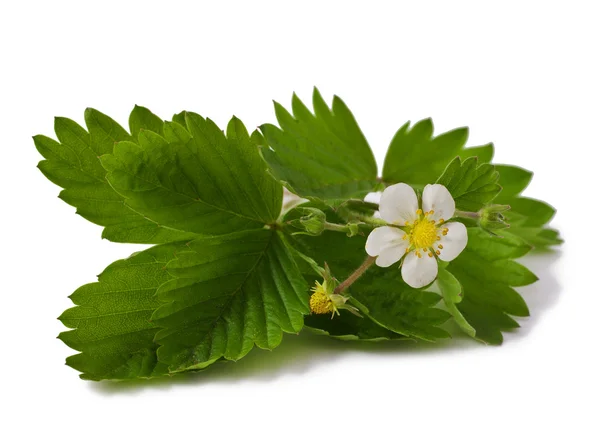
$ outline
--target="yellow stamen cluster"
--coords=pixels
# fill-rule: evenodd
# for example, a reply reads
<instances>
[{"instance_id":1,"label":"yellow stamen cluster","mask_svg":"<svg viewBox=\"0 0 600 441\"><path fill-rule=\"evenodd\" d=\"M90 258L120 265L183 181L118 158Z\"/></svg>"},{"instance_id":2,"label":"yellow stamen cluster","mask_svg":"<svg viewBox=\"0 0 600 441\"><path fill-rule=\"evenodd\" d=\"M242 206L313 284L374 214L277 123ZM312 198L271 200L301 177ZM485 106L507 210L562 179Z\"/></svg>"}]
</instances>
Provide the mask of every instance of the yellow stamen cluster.
<instances>
[{"instance_id":1,"label":"yellow stamen cluster","mask_svg":"<svg viewBox=\"0 0 600 441\"><path fill-rule=\"evenodd\" d=\"M417 218L414 222L406 222L405 225L407 232L402 239L409 241L410 245L406 250L406 254L412 249L419 258L423 257L423 253L430 257L433 257L433 251L437 255L441 254L440 250L444 247L440 244L437 246L438 250L433 250L435 242L440 240L439 227L445 222L444 218L437 221L428 218L434 214L433 210L424 213L421 209L416 210ZM448 228L443 228L440 233L445 236L448 232Z\"/></svg>"},{"instance_id":2,"label":"yellow stamen cluster","mask_svg":"<svg viewBox=\"0 0 600 441\"><path fill-rule=\"evenodd\" d=\"M425 217L415 221L413 226L410 232L409 237L410 243L416 248L427 248L433 245L436 240L437 236L437 230L434 223L427 220L427 217Z\"/></svg>"},{"instance_id":3,"label":"yellow stamen cluster","mask_svg":"<svg viewBox=\"0 0 600 441\"><path fill-rule=\"evenodd\" d=\"M309 304L311 312L317 314L326 314L334 312L334 306L332 301L327 291L326 283L322 284L317 281L314 288L312 288L313 293L310 298Z\"/></svg>"}]
</instances>

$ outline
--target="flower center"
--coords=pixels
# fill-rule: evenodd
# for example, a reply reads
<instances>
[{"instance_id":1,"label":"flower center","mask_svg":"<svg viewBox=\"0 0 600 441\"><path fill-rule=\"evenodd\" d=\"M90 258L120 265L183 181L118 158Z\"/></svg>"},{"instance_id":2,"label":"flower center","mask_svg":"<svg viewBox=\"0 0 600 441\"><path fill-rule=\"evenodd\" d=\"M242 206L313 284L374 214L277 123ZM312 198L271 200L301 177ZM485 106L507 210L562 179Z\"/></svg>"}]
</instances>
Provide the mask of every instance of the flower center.
<instances>
[{"instance_id":1,"label":"flower center","mask_svg":"<svg viewBox=\"0 0 600 441\"><path fill-rule=\"evenodd\" d=\"M332 312L332 303L326 294L322 293L314 293L310 299L310 308L313 313L318 314L326 314Z\"/></svg>"},{"instance_id":2,"label":"flower center","mask_svg":"<svg viewBox=\"0 0 600 441\"><path fill-rule=\"evenodd\" d=\"M409 233L409 241L414 248L419 249L431 248L438 238L437 230L435 221L431 220L428 220L427 216L423 216L415 221Z\"/></svg>"},{"instance_id":3,"label":"flower center","mask_svg":"<svg viewBox=\"0 0 600 441\"><path fill-rule=\"evenodd\" d=\"M317 314L325 314L333 312L333 303L326 291L326 287L325 287L318 282L316 282L316 287L312 289L313 293L310 298L309 303L311 312Z\"/></svg>"}]
</instances>

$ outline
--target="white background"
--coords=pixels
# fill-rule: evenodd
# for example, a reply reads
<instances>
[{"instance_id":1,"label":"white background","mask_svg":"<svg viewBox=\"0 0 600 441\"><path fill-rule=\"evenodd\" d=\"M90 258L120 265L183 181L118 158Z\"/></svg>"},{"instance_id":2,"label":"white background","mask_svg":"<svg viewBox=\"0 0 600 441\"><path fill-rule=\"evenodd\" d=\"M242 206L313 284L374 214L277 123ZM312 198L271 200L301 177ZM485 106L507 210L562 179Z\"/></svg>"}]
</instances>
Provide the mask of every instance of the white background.
<instances>
[{"instance_id":1,"label":"white background","mask_svg":"<svg viewBox=\"0 0 600 441\"><path fill-rule=\"evenodd\" d=\"M52 439L118 440L123 439L391 439L502 440L551 439L598 440L599 354L600 302L597 275L600 245L598 197L599 35L597 1L438 2L264 1L157 2L67 1L4 1L0 7L0 189L1 313L0 438L7 440ZM560 229L567 243L556 253L526 260L542 280L522 291L533 315L499 347L489 347L461 338L443 344L406 347L336 342L312 336L287 336L275 352L255 351L238 363L215 366L203 374L127 386L83 381L63 361L72 352L54 337L64 328L55 318L71 304L66 297L79 286L92 281L105 266L141 247L100 241L101 228L87 222L56 197L59 189L41 176L31 136L40 133L52 135L53 115L70 117L81 123L87 105L101 110L125 125L133 104L145 105L164 118L184 109L196 111L224 125L233 112L250 127L274 120L271 99L288 104L293 90L309 101L313 84L328 98L338 93L355 113L381 164L389 141L402 122L433 116L437 133L466 124L471 128L471 145L495 141L496 161L521 165L537 173L526 194L551 202L559 209L553 224Z\"/></svg>"}]
</instances>

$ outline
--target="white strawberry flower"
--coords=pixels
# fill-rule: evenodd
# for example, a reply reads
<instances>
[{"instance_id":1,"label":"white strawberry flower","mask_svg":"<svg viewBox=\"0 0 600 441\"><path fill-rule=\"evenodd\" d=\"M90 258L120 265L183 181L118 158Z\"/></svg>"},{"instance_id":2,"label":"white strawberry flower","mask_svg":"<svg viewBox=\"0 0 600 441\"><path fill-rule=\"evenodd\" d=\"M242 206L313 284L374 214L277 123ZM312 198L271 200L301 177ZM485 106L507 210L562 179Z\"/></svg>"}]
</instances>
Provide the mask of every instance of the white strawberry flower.
<instances>
[{"instance_id":1,"label":"white strawberry flower","mask_svg":"<svg viewBox=\"0 0 600 441\"><path fill-rule=\"evenodd\" d=\"M438 271L437 258L447 262L455 259L466 247L468 238L466 227L460 222L445 222L455 216L455 201L445 186L438 184L426 185L423 191L421 209L415 191L404 182L388 186L383 192L379 205L380 217L390 225L375 228L370 234L366 243L366 250L369 255L377 258L375 263L381 267L388 267L404 258L401 267L402 278L411 287L420 288L429 284L436 279Z\"/></svg>"}]
</instances>

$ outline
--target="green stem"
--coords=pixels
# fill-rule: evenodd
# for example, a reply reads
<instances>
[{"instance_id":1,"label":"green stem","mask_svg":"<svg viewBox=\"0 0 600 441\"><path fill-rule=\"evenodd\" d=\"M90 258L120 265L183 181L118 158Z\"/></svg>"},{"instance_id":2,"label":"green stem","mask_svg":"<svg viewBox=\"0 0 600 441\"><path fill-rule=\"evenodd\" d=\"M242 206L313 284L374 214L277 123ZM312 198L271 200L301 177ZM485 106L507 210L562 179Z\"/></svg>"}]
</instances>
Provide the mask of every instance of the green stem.
<instances>
[{"instance_id":1,"label":"green stem","mask_svg":"<svg viewBox=\"0 0 600 441\"><path fill-rule=\"evenodd\" d=\"M472 212L456 210L455 212L455 216L469 218L474 219L478 219L480 216L481 215L477 212Z\"/></svg>"},{"instance_id":2,"label":"green stem","mask_svg":"<svg viewBox=\"0 0 600 441\"><path fill-rule=\"evenodd\" d=\"M385 226L389 225L387 222L382 219L356 213L352 213L352 218L373 226Z\"/></svg>"},{"instance_id":3,"label":"green stem","mask_svg":"<svg viewBox=\"0 0 600 441\"><path fill-rule=\"evenodd\" d=\"M344 291L349 287L364 274L369 267L376 261L376 257L368 256L361 266L354 271L347 279L342 282L335 288L334 293L338 294Z\"/></svg>"},{"instance_id":4,"label":"green stem","mask_svg":"<svg viewBox=\"0 0 600 441\"><path fill-rule=\"evenodd\" d=\"M348 233L350 231L348 225L343 225L331 223L326 221L324 224L324 228L327 230L342 232Z\"/></svg>"}]
</instances>

